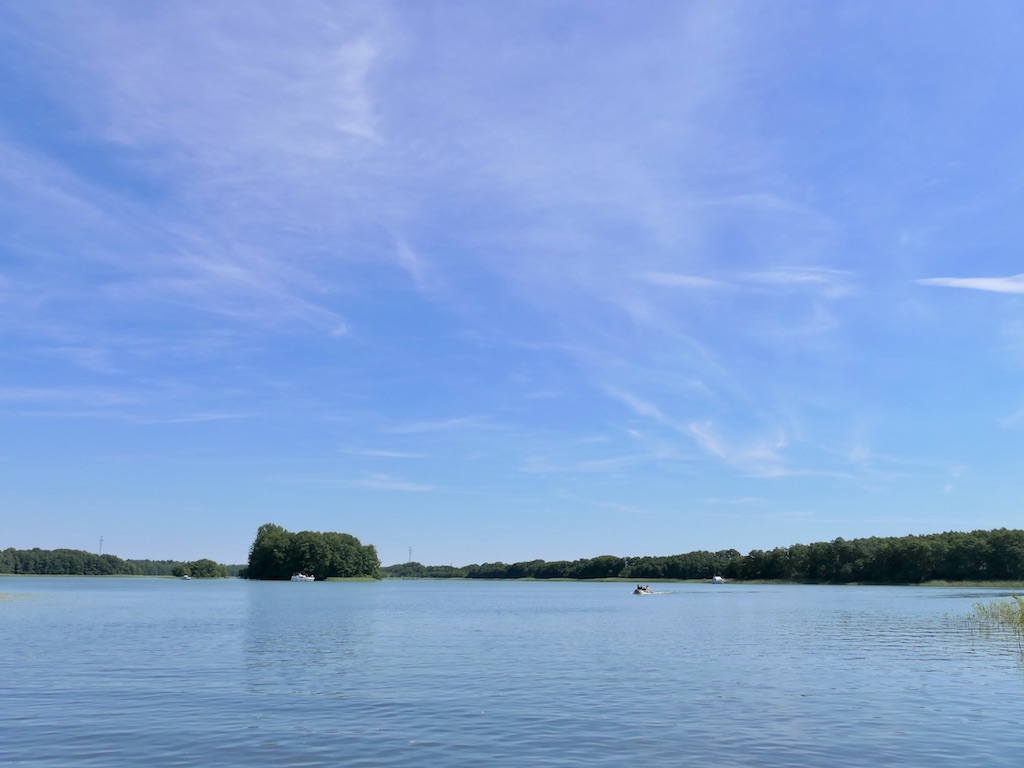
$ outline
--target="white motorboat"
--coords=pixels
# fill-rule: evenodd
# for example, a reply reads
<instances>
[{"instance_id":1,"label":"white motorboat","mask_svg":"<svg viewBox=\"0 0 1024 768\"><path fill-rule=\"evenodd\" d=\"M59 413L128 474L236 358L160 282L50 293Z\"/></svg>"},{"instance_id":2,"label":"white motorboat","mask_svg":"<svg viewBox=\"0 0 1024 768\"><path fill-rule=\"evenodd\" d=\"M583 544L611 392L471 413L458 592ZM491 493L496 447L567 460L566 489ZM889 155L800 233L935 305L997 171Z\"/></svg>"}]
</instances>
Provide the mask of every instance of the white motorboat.
<instances>
[{"instance_id":1,"label":"white motorboat","mask_svg":"<svg viewBox=\"0 0 1024 768\"><path fill-rule=\"evenodd\" d=\"M633 591L633 595L651 595L655 593L649 588L649 586L637 586Z\"/></svg>"},{"instance_id":2,"label":"white motorboat","mask_svg":"<svg viewBox=\"0 0 1024 768\"><path fill-rule=\"evenodd\" d=\"M725 579L720 576L716 575L712 577L711 582L713 584L726 584Z\"/></svg>"},{"instance_id":3,"label":"white motorboat","mask_svg":"<svg viewBox=\"0 0 1024 768\"><path fill-rule=\"evenodd\" d=\"M290 581L310 582L315 581L315 576L301 573L296 573L291 577Z\"/></svg>"}]
</instances>

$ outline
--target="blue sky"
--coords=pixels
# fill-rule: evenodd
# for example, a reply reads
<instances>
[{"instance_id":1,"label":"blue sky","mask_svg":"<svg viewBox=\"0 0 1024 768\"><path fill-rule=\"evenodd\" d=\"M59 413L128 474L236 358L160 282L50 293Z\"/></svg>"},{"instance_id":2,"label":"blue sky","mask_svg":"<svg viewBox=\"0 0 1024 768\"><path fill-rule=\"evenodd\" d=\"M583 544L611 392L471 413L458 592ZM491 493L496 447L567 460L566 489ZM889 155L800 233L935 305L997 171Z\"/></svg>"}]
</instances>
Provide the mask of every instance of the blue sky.
<instances>
[{"instance_id":1,"label":"blue sky","mask_svg":"<svg viewBox=\"0 0 1024 768\"><path fill-rule=\"evenodd\" d=\"M150 2L68 2L0 3L0 546L99 549L128 558L244 560L259 524L350 533L376 546L383 562L465 563L763 548L815 541L1021 525L1024 400L1024 48L1024 8L1013 2L932 3L684 2Z\"/></svg>"}]
</instances>

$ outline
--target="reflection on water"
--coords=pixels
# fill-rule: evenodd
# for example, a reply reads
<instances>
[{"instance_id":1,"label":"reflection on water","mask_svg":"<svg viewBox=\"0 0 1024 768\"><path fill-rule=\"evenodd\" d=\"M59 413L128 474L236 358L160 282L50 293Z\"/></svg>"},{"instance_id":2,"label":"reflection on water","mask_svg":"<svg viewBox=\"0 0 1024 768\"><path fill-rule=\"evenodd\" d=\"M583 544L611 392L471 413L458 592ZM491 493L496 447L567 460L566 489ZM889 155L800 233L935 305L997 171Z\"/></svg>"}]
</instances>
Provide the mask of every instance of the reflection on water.
<instances>
[{"instance_id":1,"label":"reflection on water","mask_svg":"<svg viewBox=\"0 0 1024 768\"><path fill-rule=\"evenodd\" d=\"M1006 592L942 588L659 585L666 594L632 597L631 585L524 582L263 583L134 579L22 578L3 582L5 594L36 594L36 599L0 601L0 672L7 684L0 714L0 755L11 764L42 766L203 766L594 765L674 764L746 766L1020 765L1015 743L1024 717L1024 671L1014 650L973 636L959 619L976 603Z\"/></svg>"}]
</instances>

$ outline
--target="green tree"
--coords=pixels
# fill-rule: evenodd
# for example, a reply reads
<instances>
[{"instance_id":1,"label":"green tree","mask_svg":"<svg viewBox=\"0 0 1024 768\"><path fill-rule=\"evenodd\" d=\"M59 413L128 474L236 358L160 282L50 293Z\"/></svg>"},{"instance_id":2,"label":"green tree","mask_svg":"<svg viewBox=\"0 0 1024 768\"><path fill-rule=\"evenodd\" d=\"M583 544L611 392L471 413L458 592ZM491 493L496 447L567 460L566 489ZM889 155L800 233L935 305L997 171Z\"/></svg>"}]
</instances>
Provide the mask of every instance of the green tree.
<instances>
[{"instance_id":1,"label":"green tree","mask_svg":"<svg viewBox=\"0 0 1024 768\"><path fill-rule=\"evenodd\" d=\"M989 578L1000 580L1018 580L1024 578L1024 531L1001 528L991 532L989 538Z\"/></svg>"},{"instance_id":2,"label":"green tree","mask_svg":"<svg viewBox=\"0 0 1024 768\"><path fill-rule=\"evenodd\" d=\"M224 565L219 564L212 560L205 558L185 564L185 568L190 576L194 578L227 578L228 574L227 569Z\"/></svg>"},{"instance_id":3,"label":"green tree","mask_svg":"<svg viewBox=\"0 0 1024 768\"><path fill-rule=\"evenodd\" d=\"M290 578L291 572L288 557L290 535L283 527L270 523L261 525L250 549L248 566L244 578L278 580Z\"/></svg>"},{"instance_id":4,"label":"green tree","mask_svg":"<svg viewBox=\"0 0 1024 768\"><path fill-rule=\"evenodd\" d=\"M243 578L277 580L288 580L295 572L310 573L320 580L334 576L367 576L378 577L380 564L375 548L371 545L364 546L353 536L341 533L306 531L291 533L276 524L268 523L260 527L250 549L248 566L238 574Z\"/></svg>"},{"instance_id":5,"label":"green tree","mask_svg":"<svg viewBox=\"0 0 1024 768\"><path fill-rule=\"evenodd\" d=\"M287 551L288 570L294 573L305 573L314 575L319 580L326 579L331 573L332 552L323 535L312 531L303 531L291 535Z\"/></svg>"},{"instance_id":6,"label":"green tree","mask_svg":"<svg viewBox=\"0 0 1024 768\"><path fill-rule=\"evenodd\" d=\"M583 579L606 578L617 577L622 571L625 565L623 558L610 555L602 555L583 562L577 571L577 578Z\"/></svg>"}]
</instances>

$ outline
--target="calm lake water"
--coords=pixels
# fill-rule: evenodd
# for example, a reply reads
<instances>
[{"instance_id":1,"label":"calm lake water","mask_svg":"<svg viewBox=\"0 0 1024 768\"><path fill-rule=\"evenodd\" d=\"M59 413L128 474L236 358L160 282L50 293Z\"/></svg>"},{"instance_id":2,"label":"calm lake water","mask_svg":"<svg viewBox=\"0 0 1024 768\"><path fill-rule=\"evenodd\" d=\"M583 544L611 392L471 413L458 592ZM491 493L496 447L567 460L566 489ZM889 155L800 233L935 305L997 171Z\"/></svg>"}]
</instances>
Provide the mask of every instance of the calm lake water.
<instances>
[{"instance_id":1,"label":"calm lake water","mask_svg":"<svg viewBox=\"0 0 1024 768\"><path fill-rule=\"evenodd\" d=\"M960 622L974 603L1004 596L1000 590L877 587L654 585L665 594L632 596L629 584L517 582L252 583L234 580L23 577L0 579L0 764L96 768L188 766L642 766L1020 766L1024 760L1024 665L1006 640L973 636Z\"/></svg>"}]
</instances>

